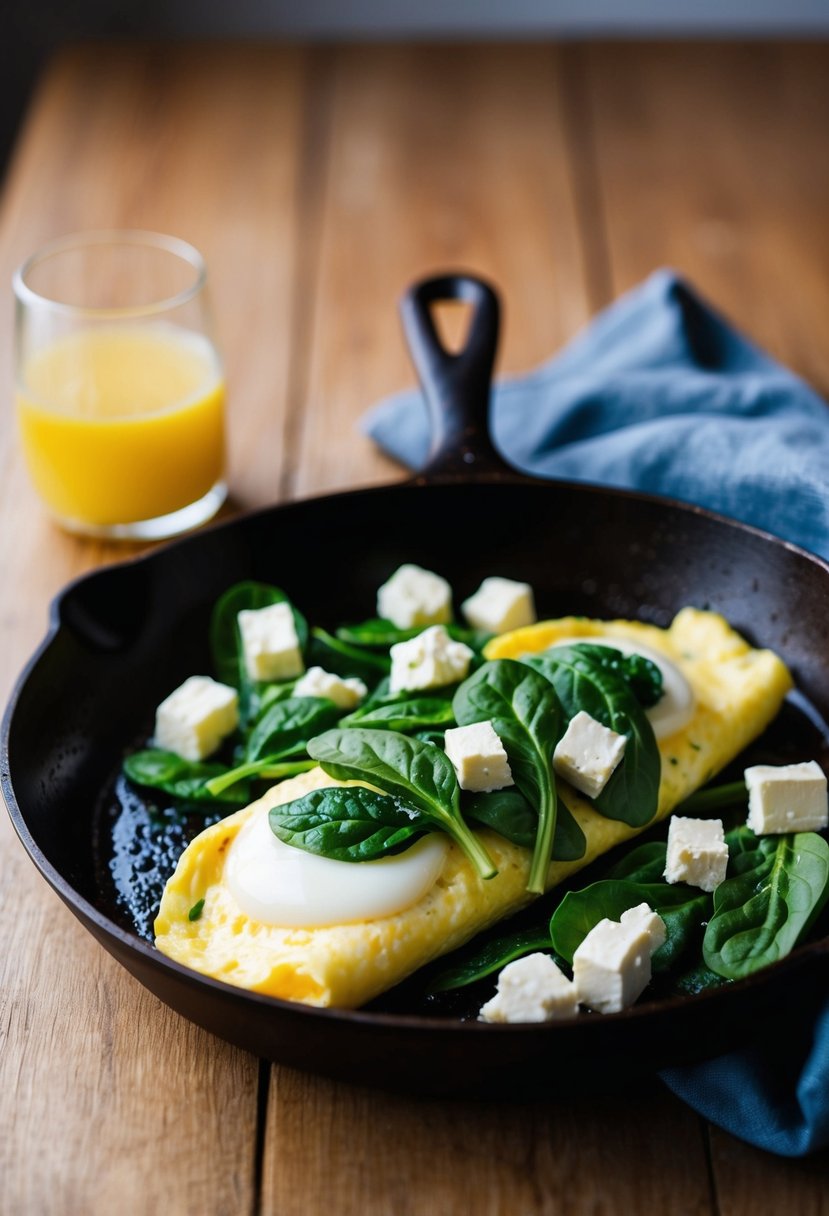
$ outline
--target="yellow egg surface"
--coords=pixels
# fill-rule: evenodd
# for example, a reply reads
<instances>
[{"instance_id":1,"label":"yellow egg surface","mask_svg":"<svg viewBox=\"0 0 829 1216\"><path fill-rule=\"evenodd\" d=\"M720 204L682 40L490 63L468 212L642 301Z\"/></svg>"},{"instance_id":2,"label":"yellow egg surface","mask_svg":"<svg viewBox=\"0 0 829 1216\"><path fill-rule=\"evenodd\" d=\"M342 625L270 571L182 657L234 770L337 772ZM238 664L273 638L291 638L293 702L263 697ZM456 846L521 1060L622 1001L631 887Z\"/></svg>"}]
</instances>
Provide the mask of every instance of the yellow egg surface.
<instances>
[{"instance_id":1,"label":"yellow egg surface","mask_svg":"<svg viewBox=\"0 0 829 1216\"><path fill-rule=\"evenodd\" d=\"M250 919L240 909L223 879L224 859L233 839L250 817L335 782L317 769L279 784L253 804L208 828L189 843L165 889L155 927L157 948L176 961L202 973L246 989L317 1006L359 1007L439 956L457 948L477 934L528 903L529 852L486 830L480 834L499 872L495 878L481 881L457 846L450 843L439 879L417 903L393 915L344 925L303 929L266 925ZM573 617L539 623L493 639L486 649L486 658L515 658L542 651L563 638L621 637L661 652L682 671L695 693L694 714L686 726L659 743L662 765L657 818L661 818L733 759L774 718L793 683L786 667L772 651L752 649L718 614L685 608L666 629L630 621L599 621ZM586 853L579 861L551 863L547 885L549 889L614 846L643 831L598 815L583 797L559 781L559 793L580 824L586 838ZM203 898L202 916L190 922L188 912Z\"/></svg>"}]
</instances>

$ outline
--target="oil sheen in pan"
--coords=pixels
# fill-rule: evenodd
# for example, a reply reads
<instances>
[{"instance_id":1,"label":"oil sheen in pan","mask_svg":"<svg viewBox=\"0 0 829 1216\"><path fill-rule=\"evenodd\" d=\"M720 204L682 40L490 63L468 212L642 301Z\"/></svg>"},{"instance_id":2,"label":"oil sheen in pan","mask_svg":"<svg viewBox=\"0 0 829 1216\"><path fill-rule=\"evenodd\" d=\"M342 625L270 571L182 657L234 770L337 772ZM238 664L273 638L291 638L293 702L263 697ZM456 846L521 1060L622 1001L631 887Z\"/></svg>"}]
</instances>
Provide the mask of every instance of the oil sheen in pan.
<instances>
[{"instance_id":1,"label":"oil sheen in pan","mask_svg":"<svg viewBox=\"0 0 829 1216\"><path fill-rule=\"evenodd\" d=\"M205 827L217 821L221 815L179 810L163 795L133 787L118 770L99 802L93 822L97 884L102 896L101 906L121 927L151 942L153 922L166 882L185 846ZM739 780L746 766L759 763L782 764L815 759L829 772L829 726L810 702L798 692L790 694L776 720L759 739L715 779L716 783ZM453 992L428 995L428 979L447 962L440 959L370 1004L369 1010L475 1019L483 1001L491 995L492 979ZM601 857L563 886L488 933L492 937L512 929L544 926L555 902L568 886L579 888L600 877L607 861ZM649 994L657 999L661 994L655 979ZM664 824L656 827L653 834L664 833Z\"/></svg>"}]
</instances>

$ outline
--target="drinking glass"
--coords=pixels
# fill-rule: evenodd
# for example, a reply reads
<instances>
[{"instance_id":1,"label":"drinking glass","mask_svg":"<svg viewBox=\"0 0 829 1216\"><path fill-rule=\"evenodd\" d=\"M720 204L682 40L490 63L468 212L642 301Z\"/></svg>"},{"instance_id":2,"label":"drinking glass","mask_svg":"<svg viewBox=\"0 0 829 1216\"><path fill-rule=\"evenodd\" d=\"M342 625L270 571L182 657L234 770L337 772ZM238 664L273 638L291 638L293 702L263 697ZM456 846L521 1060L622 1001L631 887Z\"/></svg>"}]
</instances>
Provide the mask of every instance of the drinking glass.
<instances>
[{"instance_id":1,"label":"drinking glass","mask_svg":"<svg viewBox=\"0 0 829 1216\"><path fill-rule=\"evenodd\" d=\"M30 257L14 274L16 411L23 452L33 485L54 519L68 531L102 537L144 540L169 537L202 524L215 514L226 496L224 427L225 391L222 364L213 336L204 259L192 245L175 237L144 231L106 231L76 234L54 242Z\"/></svg>"}]
</instances>

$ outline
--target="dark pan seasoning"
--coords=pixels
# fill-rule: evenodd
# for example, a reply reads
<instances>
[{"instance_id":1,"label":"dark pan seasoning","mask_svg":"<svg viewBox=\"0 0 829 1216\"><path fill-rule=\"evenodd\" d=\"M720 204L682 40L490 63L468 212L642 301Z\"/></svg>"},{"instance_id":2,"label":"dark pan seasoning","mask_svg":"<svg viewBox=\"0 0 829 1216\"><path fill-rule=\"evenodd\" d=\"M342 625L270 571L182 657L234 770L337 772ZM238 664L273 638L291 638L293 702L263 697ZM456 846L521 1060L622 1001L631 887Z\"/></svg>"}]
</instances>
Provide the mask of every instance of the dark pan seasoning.
<instances>
[{"instance_id":1,"label":"dark pan seasoning","mask_svg":"<svg viewBox=\"0 0 829 1216\"><path fill-rule=\"evenodd\" d=\"M826 927L784 960L748 978L690 998L667 997L612 1015L587 1014L560 1024L491 1026L463 1019L471 1010L424 1000L408 982L363 1011L321 1010L264 997L199 976L157 953L146 936L160 889L184 842L204 825L204 817L164 818L160 835L150 832L150 807L115 783L123 752L148 736L148 717L168 691L194 672L207 671L207 623L212 603L232 583L249 578L277 584L319 623L362 619L380 583L405 560L449 577L458 600L472 594L485 575L496 573L533 584L542 615L639 618L664 627L684 605L719 611L752 645L773 648L791 668L800 696L752 749L752 759L829 760L826 730L814 724L829 717L829 564L766 534L692 506L620 490L527 478L504 466L486 435L489 384L497 337L498 299L481 281L458 274L416 285L404 298L404 323L433 417L435 449L428 471L402 484L325 496L250 513L76 581L56 600L50 633L19 681L3 719L2 781L13 824L36 866L84 925L140 982L182 1015L264 1058L362 1083L427 1093L517 1092L527 1081L549 1093L620 1081L651 1069L728 1050L746 1027L824 989L829 946ZM466 349L457 357L443 353L431 322L431 304L446 298L467 299L476 309Z\"/></svg>"}]
</instances>

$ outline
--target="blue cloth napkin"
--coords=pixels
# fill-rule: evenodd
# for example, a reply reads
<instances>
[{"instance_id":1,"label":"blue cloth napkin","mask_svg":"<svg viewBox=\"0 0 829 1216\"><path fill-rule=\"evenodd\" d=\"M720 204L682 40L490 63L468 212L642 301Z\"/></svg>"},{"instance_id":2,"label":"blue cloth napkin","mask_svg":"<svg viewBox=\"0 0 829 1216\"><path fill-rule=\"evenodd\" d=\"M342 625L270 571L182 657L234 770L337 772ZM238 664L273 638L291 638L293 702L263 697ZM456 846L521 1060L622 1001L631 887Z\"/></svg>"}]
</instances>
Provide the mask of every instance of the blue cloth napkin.
<instances>
[{"instance_id":1,"label":"blue cloth napkin","mask_svg":"<svg viewBox=\"0 0 829 1216\"><path fill-rule=\"evenodd\" d=\"M491 430L496 447L513 466L533 475L632 488L696 503L764 529L829 558L829 409L824 401L800 379L766 355L721 319L672 271L660 270L600 314L587 329L552 359L528 375L499 382L492 391ZM417 390L406 390L378 404L361 419L361 428L389 454L414 470L425 464L431 438L425 403Z\"/></svg>"},{"instance_id":2,"label":"blue cloth napkin","mask_svg":"<svg viewBox=\"0 0 829 1216\"><path fill-rule=\"evenodd\" d=\"M492 394L491 429L495 444L510 463L530 474L640 489L702 505L764 529L829 558L829 408L805 383L754 346L722 319L673 272L662 269L600 314L581 335L543 366L525 376L497 383ZM794 1010L774 1026L748 1028L750 1046L698 1065L668 1070L661 1075L670 1089L710 1120L747 1142L781 1155L799 1156L829 1145L829 965L825 996ZM413 469L425 464L430 441L427 411L419 390L406 390L378 404L363 417L361 427L388 453Z\"/></svg>"}]
</instances>

